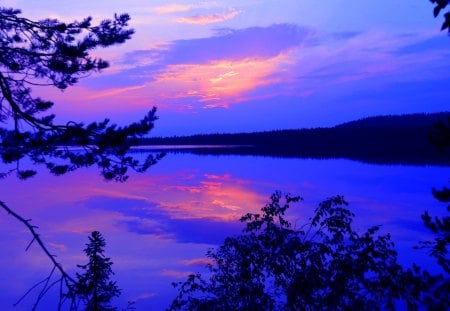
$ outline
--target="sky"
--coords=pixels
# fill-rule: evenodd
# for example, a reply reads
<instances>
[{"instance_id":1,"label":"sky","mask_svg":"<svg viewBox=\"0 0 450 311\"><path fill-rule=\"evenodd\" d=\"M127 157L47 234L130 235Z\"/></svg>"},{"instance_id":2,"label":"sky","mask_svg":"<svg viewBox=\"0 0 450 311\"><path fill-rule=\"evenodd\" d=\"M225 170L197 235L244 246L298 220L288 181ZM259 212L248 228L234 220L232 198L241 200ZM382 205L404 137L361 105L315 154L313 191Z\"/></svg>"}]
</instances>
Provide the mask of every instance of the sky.
<instances>
[{"instance_id":1,"label":"sky","mask_svg":"<svg viewBox=\"0 0 450 311\"><path fill-rule=\"evenodd\" d=\"M377 115L448 111L447 82L450 75L450 37L440 30L443 17L433 18L431 2L424 0L387 0L367 1L329 0L325 1L305 0L151 1L138 0L121 1L2 0L2 5L21 9L24 16L32 19L57 18L66 21L79 20L90 15L97 21L112 17L114 13L127 13L131 15L130 27L135 30L133 38L122 45L93 51L95 55L110 61L110 68L83 79L78 85L63 92L47 87L36 90L36 94L56 102L54 111L61 122L70 119L82 121L101 120L106 117L120 124L136 121L154 106L158 108L158 120L152 133L156 136L181 135L205 133L243 132L325 126L331 126L356 119Z\"/></svg>"}]
</instances>

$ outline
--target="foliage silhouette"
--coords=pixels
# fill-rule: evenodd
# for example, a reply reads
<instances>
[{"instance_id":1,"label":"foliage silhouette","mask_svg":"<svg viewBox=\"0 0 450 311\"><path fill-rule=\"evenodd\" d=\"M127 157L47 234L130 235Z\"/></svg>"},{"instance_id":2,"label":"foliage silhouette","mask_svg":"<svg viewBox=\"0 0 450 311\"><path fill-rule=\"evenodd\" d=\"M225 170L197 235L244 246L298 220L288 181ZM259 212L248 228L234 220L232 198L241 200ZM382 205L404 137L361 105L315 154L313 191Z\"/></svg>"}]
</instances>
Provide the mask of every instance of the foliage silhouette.
<instances>
[{"instance_id":1,"label":"foliage silhouette","mask_svg":"<svg viewBox=\"0 0 450 311\"><path fill-rule=\"evenodd\" d=\"M431 255L435 257L442 268L450 275L450 257L449 253L450 237L450 216L436 217L432 218L427 211L422 216L425 226L431 230L436 236L434 243L430 243L432 248ZM450 212L450 189L445 187L439 190L433 188L433 194L436 199L444 203L447 203L447 212ZM450 289L450 282L449 287Z\"/></svg>"},{"instance_id":2,"label":"foliage silhouette","mask_svg":"<svg viewBox=\"0 0 450 311\"><path fill-rule=\"evenodd\" d=\"M450 255L449 251L450 239L450 188L444 187L441 189L432 188L432 195L440 202L447 204L446 209L447 213L440 217L436 216L432 217L427 210L421 215L425 226L435 234L434 241L429 241L421 242L421 246L430 249L430 255L435 258L444 271L445 277L434 287L433 291L434 297L447 297L450 290ZM435 124L435 128L430 134L430 140L439 151L443 153L450 148L450 117L445 121L447 122L442 121Z\"/></svg>"},{"instance_id":3,"label":"foliage silhouette","mask_svg":"<svg viewBox=\"0 0 450 311\"><path fill-rule=\"evenodd\" d=\"M130 18L127 14L118 15L94 25L91 17L68 23L53 19L47 19L34 21L22 16L20 10L10 8L0 7L0 158L7 170L0 174L0 178L14 173L21 179L26 179L36 175L36 170L25 165L23 159L29 158L31 165L41 165L56 175L61 175L82 167L97 166L105 180L126 181L129 168L142 173L159 160L163 155L149 155L145 160L139 160L131 155L129 149L138 139L150 132L156 119L156 108L151 109L142 119L124 126L119 126L110 123L108 119L87 124L71 121L61 125L54 121L55 115L50 112L54 103L33 95L33 91L39 87L52 87L62 90L74 85L81 79L108 67L108 63L104 60L90 55L95 49L108 47L126 42L134 31L127 26ZM26 226L31 233L32 239L27 250L35 241L49 258L53 266L47 278L32 287L18 302L19 303L33 290L41 288L33 308L35 309L45 294L56 285L60 286L59 309L67 298L73 302L76 298L70 289L75 288L77 281L66 273L46 247L35 226L4 203L0 201L0 207L11 216ZM118 293L117 288L111 286L109 294L114 296ZM108 272L108 260L103 268ZM70 290L64 295L64 289ZM102 297L94 295L101 301Z\"/></svg>"},{"instance_id":4,"label":"foliage silhouette","mask_svg":"<svg viewBox=\"0 0 450 311\"><path fill-rule=\"evenodd\" d=\"M434 241L429 241L421 242L422 247L429 248L430 250L430 255L435 258L444 271L444 277L436 281L431 291L433 298L441 301L444 299L448 302L444 305L436 305L439 307L445 309L449 309L450 307L448 296L450 292L450 256L449 252L450 238L450 189L446 187L439 190L433 188L433 196L440 201L447 204L446 211L447 209L447 214L441 217L436 216L434 217L430 216L429 212L427 211L422 214L422 219L425 226L435 234ZM429 301L429 305L433 305L432 301Z\"/></svg>"},{"instance_id":5,"label":"foliage silhouette","mask_svg":"<svg viewBox=\"0 0 450 311\"><path fill-rule=\"evenodd\" d=\"M447 214L441 217L431 217L427 210L421 217L426 227L432 231L436 236L434 241L423 242L423 246L431 248L430 255L436 258L439 265L444 269L446 276L442 282L434 289L434 295L439 296L448 297L450 290L450 256L449 252L450 238L450 189L444 186L441 190L433 189L432 192L434 197L441 202L446 203ZM437 149L443 153L450 148L450 116L445 122L441 121L435 125L435 130L430 134L430 139ZM449 5L449 0L429 0L435 5L433 13L436 18L441 11ZM447 29L450 35L450 10L444 14L444 21L442 25L441 30ZM446 308L449 308L448 303Z\"/></svg>"},{"instance_id":6,"label":"foliage silhouette","mask_svg":"<svg viewBox=\"0 0 450 311\"><path fill-rule=\"evenodd\" d=\"M90 56L90 52L99 47L106 47L122 43L129 39L133 33L132 29L127 28L129 19L127 14L117 15L111 20L105 20L94 26L90 16L79 22L64 23L54 19L34 21L20 16L20 10L0 7L0 120L4 125L0 130L0 155L3 162L17 165L4 174L15 172L19 178L25 179L34 175L36 170L20 167L19 160L29 157L34 164L42 164L57 176L81 167L97 165L105 179L126 180L128 167L143 172L159 158L151 156L141 163L127 154L127 150L137 139L151 130L156 119L154 107L141 120L122 127L113 124L107 119L101 122L93 122L87 125L71 121L66 124L54 124L54 115L48 113L53 103L32 95L32 89L41 86L52 86L62 90L77 83L80 78L108 67L108 63L102 59ZM76 145L79 149L67 147Z\"/></svg>"},{"instance_id":7,"label":"foliage silhouette","mask_svg":"<svg viewBox=\"0 0 450 311\"><path fill-rule=\"evenodd\" d=\"M378 226L371 227L360 236L351 226L354 215L346 208L347 202L340 196L330 198L321 203L308 223L297 229L287 219L285 215L291 204L302 199L288 195L284 197L277 191L271 197L271 202L262 208L262 214L248 214L240 218L246 225L242 235L227 238L224 243L216 251L210 250L206 255L213 261L208 267L209 272L207 278L198 273L189 276L187 280L173 285L179 288L178 294L168 310L347 310L362 310L395 309L397 300L403 300L409 307L414 309L429 296L425 289L437 280L424 271L422 275L416 266L415 271L405 269L398 264L396 251L389 235L380 235Z\"/></svg>"},{"instance_id":8,"label":"foliage silhouette","mask_svg":"<svg viewBox=\"0 0 450 311\"><path fill-rule=\"evenodd\" d=\"M84 251L89 260L88 264L82 265L78 265L78 267L85 271L83 274L77 273L77 282L73 285L69 287L70 296L79 298L83 301L85 305L84 309L87 310L97 311L102 310L116 310L116 308L111 307L110 304L111 299L119 296L121 292L116 283L110 280L110 276L114 274L111 267L113 264L110 259L104 255L104 248L106 244L105 240L99 231L93 231L89 237L89 243L87 243Z\"/></svg>"},{"instance_id":9,"label":"foliage silhouette","mask_svg":"<svg viewBox=\"0 0 450 311\"><path fill-rule=\"evenodd\" d=\"M437 17L443 9L445 9L449 3L449 1L447 0L431 0L429 1L436 5L435 6L433 10L434 17ZM447 29L450 35L450 11L447 11L444 15L444 21L441 27L441 30L445 30Z\"/></svg>"}]
</instances>

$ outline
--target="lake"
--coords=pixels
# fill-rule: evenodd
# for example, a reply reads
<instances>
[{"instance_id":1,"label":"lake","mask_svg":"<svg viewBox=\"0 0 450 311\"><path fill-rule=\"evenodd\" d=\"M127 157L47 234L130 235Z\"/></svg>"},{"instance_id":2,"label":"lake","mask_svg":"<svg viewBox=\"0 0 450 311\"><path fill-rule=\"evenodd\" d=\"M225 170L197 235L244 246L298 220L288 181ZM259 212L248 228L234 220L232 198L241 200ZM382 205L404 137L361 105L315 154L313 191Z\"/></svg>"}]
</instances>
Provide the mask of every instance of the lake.
<instances>
[{"instance_id":1,"label":"lake","mask_svg":"<svg viewBox=\"0 0 450 311\"><path fill-rule=\"evenodd\" d=\"M14 175L1 180L0 200L39 227L38 231L48 247L68 272L75 275L76 265L88 262L83 252L88 234L97 229L107 239L106 254L113 262L114 277L122 291L121 297L116 301L119 308L125 308L128 300L136 301L136 310L164 310L176 295L171 283L183 280L191 272L201 271L206 262L205 255L207 250L220 244L226 236L238 234L243 227L238 220L241 215L250 212L258 212L275 190L303 196L304 201L292 207L288 214L291 221L298 227L305 222L319 202L333 195L344 195L355 215L354 226L361 231L373 225L381 225L381 233L390 233L399 253L400 260L405 266L415 262L432 270L436 269L434 261L428 257L426 251L412 249L421 240L431 239L432 235L423 226L420 216L427 209L433 214L444 214L446 206L432 198L431 188L445 186L450 176L450 167L386 165L367 164L343 159L325 160L252 156L213 156L178 153L168 155L144 174L132 174L126 183L105 182L96 169L82 169L57 178L44 171L27 181L20 181ZM25 250L32 237L24 226L2 211L0 219L1 266L0 293L0 310L6 310L35 284L50 275L52 265L36 244ZM57 289L45 296L38 310L54 310L57 304ZM40 292L35 290L14 310L29 310Z\"/></svg>"}]
</instances>

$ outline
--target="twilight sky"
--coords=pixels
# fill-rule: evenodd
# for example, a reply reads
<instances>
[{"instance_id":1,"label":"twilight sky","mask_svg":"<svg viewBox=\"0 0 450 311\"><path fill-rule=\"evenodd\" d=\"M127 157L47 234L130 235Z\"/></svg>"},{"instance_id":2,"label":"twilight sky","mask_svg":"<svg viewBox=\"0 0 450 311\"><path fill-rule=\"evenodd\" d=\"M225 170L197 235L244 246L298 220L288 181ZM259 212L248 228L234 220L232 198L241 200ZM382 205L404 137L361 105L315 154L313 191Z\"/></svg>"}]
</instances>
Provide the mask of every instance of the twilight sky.
<instances>
[{"instance_id":1,"label":"twilight sky","mask_svg":"<svg viewBox=\"0 0 450 311\"><path fill-rule=\"evenodd\" d=\"M132 16L130 25L136 32L131 40L120 46L95 51L96 54L110 61L111 68L83 80L76 86L63 92L41 87L39 94L57 103L55 111L60 119L97 120L107 117L120 124L136 120L153 106L157 106L159 117L153 135L181 135L197 133L231 132L326 126L372 115L448 111L447 83L450 76L450 38L440 30L442 18L433 19L431 2L424 0L325 0L243 0L211 1L79 0L75 1L47 0L3 0L2 5L21 9L24 16L34 19L52 17L67 21L92 16L96 21L110 17L115 13L128 13Z\"/></svg>"}]
</instances>

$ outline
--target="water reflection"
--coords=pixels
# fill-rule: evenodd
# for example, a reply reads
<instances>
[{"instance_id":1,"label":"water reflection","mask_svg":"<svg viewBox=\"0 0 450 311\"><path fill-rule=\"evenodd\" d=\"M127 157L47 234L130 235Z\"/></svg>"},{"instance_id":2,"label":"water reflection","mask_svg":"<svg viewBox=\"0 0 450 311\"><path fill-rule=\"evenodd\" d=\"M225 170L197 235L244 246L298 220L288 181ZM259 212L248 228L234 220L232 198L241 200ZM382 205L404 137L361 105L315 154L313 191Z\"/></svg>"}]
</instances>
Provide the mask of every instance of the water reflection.
<instances>
[{"instance_id":1,"label":"water reflection","mask_svg":"<svg viewBox=\"0 0 450 311\"><path fill-rule=\"evenodd\" d=\"M293 211L291 222L301 224L319 202L332 195L343 194L356 215L355 228L363 229L381 223L383 232L391 232L403 263L419 262L430 266L433 262L422 252L410 250L418 241L431 237L421 224L420 215L424 210L443 211L442 205L432 198L431 187L445 184L450 173L450 168L433 167L381 166L364 164L345 160L322 160L278 159L263 157L224 156L220 157L178 154L169 155L145 174L133 174L125 184L103 181L96 170L81 170L62 177L49 176L45 171L28 181L20 181L12 177L1 181L0 199L27 218L31 218L51 250L69 272L73 272L77 264L86 261L82 252L88 235L93 230L101 231L107 241L106 253L114 262L115 277L123 291L119 305L124 307L127 300L135 300L137 309L165 309L175 293L170 284L205 265L204 255L207 249L221 243L226 236L240 233L241 226L237 219L246 212L257 212L273 191L280 190L302 195L305 201ZM48 275L51 265L35 245L27 253L23 252L30 240L29 232L4 213L0 219L0 242L3 250L0 255L3 277L0 281L0 307L7 310L31 286ZM17 308L27 310L33 302L33 295Z\"/></svg>"}]
</instances>

